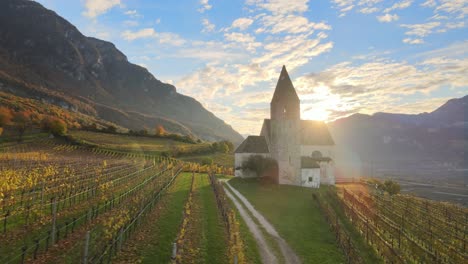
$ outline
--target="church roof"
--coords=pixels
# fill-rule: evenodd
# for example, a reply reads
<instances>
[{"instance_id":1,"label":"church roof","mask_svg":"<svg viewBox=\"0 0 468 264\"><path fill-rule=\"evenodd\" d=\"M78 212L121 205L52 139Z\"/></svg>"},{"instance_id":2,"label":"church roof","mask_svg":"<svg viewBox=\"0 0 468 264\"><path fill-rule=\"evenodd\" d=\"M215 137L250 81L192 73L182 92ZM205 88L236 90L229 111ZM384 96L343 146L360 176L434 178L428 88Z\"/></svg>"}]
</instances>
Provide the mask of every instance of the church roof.
<instances>
[{"instance_id":1,"label":"church roof","mask_svg":"<svg viewBox=\"0 0 468 264\"><path fill-rule=\"evenodd\" d=\"M301 145L335 145L331 135L325 122L321 121L305 120L301 120L300 132L301 140Z\"/></svg>"},{"instance_id":2,"label":"church roof","mask_svg":"<svg viewBox=\"0 0 468 264\"><path fill-rule=\"evenodd\" d=\"M272 102L274 101L278 101L283 99L290 100L295 100L299 101L299 98L296 92L288 73L285 66L283 65L277 84L275 90L272 100Z\"/></svg>"},{"instance_id":3,"label":"church roof","mask_svg":"<svg viewBox=\"0 0 468 264\"><path fill-rule=\"evenodd\" d=\"M325 122L321 121L304 120L300 120L300 145L335 145L331 135ZM267 136L271 139L271 134L270 119L264 119L264 125L266 129Z\"/></svg>"},{"instance_id":4,"label":"church roof","mask_svg":"<svg viewBox=\"0 0 468 264\"><path fill-rule=\"evenodd\" d=\"M269 149L266 140L264 136L248 136L239 146L235 151L235 153L269 153Z\"/></svg>"}]
</instances>

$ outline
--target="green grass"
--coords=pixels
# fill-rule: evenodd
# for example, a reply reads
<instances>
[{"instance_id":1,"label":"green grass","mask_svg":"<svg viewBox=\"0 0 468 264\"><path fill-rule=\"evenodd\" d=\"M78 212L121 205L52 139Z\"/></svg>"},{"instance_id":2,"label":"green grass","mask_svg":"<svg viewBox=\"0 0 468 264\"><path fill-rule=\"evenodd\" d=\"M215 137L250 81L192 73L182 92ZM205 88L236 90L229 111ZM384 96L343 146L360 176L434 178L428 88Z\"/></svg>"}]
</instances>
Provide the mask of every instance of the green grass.
<instances>
[{"instance_id":1,"label":"green grass","mask_svg":"<svg viewBox=\"0 0 468 264\"><path fill-rule=\"evenodd\" d=\"M174 147L176 147L182 150L191 150L199 148L206 148L208 143L192 144L172 140L168 139L136 136L113 134L94 132L79 130L81 131L70 131L70 135L87 143L97 145L102 148L117 150L148 152L160 152L167 151Z\"/></svg>"},{"instance_id":2,"label":"green grass","mask_svg":"<svg viewBox=\"0 0 468 264\"><path fill-rule=\"evenodd\" d=\"M221 215L218 211L216 200L207 175L203 174L201 175L196 175L196 177L200 177L199 181L198 190L200 194L199 198L200 198L199 202L201 203L202 215L200 215L202 222L202 229L199 230L202 237L202 242L201 249L204 260L200 263L228 263L228 259L227 248L228 248L225 228L223 220Z\"/></svg>"},{"instance_id":3,"label":"green grass","mask_svg":"<svg viewBox=\"0 0 468 264\"><path fill-rule=\"evenodd\" d=\"M234 178L228 182L245 196L255 207L259 211L271 222L280 234L295 251L304 263L345 263L345 258L339 247L335 241L334 235L326 222L317 205L312 198L313 189L294 186L290 186L269 184L263 184L254 179L248 180Z\"/></svg>"},{"instance_id":4,"label":"green grass","mask_svg":"<svg viewBox=\"0 0 468 264\"><path fill-rule=\"evenodd\" d=\"M190 173L182 173L176 180L168 192L169 198L166 204L160 205L165 207L160 216L153 222L149 221L146 225L151 225L151 234L149 239L145 239L145 245L139 245L145 247L140 251L142 263L168 263L171 257L172 249L172 245L178 233L182 217L183 207L188 196L191 180Z\"/></svg>"},{"instance_id":5,"label":"green grass","mask_svg":"<svg viewBox=\"0 0 468 264\"><path fill-rule=\"evenodd\" d=\"M255 239L247 226L245 222L237 210L235 210L236 214L236 219L238 220L239 224L239 229L240 235L244 244L243 249L247 263L262 263L261 258L257 244ZM233 202L229 200L232 208L236 208L235 207L232 203Z\"/></svg>"},{"instance_id":6,"label":"green grass","mask_svg":"<svg viewBox=\"0 0 468 264\"><path fill-rule=\"evenodd\" d=\"M180 159L185 161L192 162L201 163L204 159L209 158L213 160L213 163L226 167L233 167L234 165L234 154L230 153L212 153L214 154L197 155L193 155L182 157Z\"/></svg>"}]
</instances>

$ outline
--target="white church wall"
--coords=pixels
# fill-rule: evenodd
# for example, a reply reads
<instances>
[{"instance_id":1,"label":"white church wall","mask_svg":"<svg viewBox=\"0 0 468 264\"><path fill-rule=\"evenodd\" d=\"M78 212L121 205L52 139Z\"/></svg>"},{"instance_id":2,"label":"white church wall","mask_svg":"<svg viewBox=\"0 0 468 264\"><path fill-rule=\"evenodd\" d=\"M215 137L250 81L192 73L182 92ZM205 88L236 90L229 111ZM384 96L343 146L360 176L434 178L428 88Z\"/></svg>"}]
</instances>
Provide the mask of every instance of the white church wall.
<instances>
[{"instance_id":1,"label":"white church wall","mask_svg":"<svg viewBox=\"0 0 468 264\"><path fill-rule=\"evenodd\" d=\"M301 169L301 186L315 188L319 188L320 186L320 169L318 168L305 168Z\"/></svg>"},{"instance_id":2,"label":"white church wall","mask_svg":"<svg viewBox=\"0 0 468 264\"><path fill-rule=\"evenodd\" d=\"M235 153L235 176L237 177L246 178L250 178L257 177L256 173L251 171L244 171L241 169L242 165L242 163L248 159L251 156L257 155L265 157L270 157L270 154L266 153Z\"/></svg>"},{"instance_id":3,"label":"white church wall","mask_svg":"<svg viewBox=\"0 0 468 264\"><path fill-rule=\"evenodd\" d=\"M333 159L334 159L334 146L313 145L301 145L300 150L301 148L301 156L306 156L310 157L314 151L320 151L323 157L329 157Z\"/></svg>"},{"instance_id":4,"label":"white church wall","mask_svg":"<svg viewBox=\"0 0 468 264\"><path fill-rule=\"evenodd\" d=\"M333 162L320 162L320 181L322 184L331 185L335 185L335 178L334 167Z\"/></svg>"}]
</instances>

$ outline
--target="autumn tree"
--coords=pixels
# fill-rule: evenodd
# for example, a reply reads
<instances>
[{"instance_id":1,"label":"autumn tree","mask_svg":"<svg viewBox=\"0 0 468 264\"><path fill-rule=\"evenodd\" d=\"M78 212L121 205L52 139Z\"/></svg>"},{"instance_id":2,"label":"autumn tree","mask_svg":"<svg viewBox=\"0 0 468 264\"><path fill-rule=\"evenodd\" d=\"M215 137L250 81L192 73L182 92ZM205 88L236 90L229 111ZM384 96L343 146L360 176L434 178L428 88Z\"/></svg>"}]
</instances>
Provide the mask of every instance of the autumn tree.
<instances>
[{"instance_id":1,"label":"autumn tree","mask_svg":"<svg viewBox=\"0 0 468 264\"><path fill-rule=\"evenodd\" d=\"M0 107L0 127L4 127L4 126L9 124L11 122L12 118L12 114L10 110L11 109L9 109L5 107Z\"/></svg>"},{"instance_id":2,"label":"autumn tree","mask_svg":"<svg viewBox=\"0 0 468 264\"><path fill-rule=\"evenodd\" d=\"M13 116L12 120L16 129L18 133L19 140L21 141L26 130L31 124L31 122L30 113L26 111L22 111L18 112L14 112Z\"/></svg>"},{"instance_id":3,"label":"autumn tree","mask_svg":"<svg viewBox=\"0 0 468 264\"><path fill-rule=\"evenodd\" d=\"M166 135L167 132L166 132L165 128L161 125L157 125L155 131L155 135L158 136L162 136Z\"/></svg>"},{"instance_id":4,"label":"autumn tree","mask_svg":"<svg viewBox=\"0 0 468 264\"><path fill-rule=\"evenodd\" d=\"M62 120L58 118L54 117L48 117L43 120L42 125L42 129L57 136L62 136L66 134L67 132L67 124Z\"/></svg>"},{"instance_id":5,"label":"autumn tree","mask_svg":"<svg viewBox=\"0 0 468 264\"><path fill-rule=\"evenodd\" d=\"M5 107L0 107L0 136L3 132L3 127L6 125L10 124L12 117L11 110Z\"/></svg>"},{"instance_id":6,"label":"autumn tree","mask_svg":"<svg viewBox=\"0 0 468 264\"><path fill-rule=\"evenodd\" d=\"M394 195L399 193L400 191L400 185L398 183L391 180L386 180L383 185L385 191L387 191L390 195Z\"/></svg>"}]
</instances>

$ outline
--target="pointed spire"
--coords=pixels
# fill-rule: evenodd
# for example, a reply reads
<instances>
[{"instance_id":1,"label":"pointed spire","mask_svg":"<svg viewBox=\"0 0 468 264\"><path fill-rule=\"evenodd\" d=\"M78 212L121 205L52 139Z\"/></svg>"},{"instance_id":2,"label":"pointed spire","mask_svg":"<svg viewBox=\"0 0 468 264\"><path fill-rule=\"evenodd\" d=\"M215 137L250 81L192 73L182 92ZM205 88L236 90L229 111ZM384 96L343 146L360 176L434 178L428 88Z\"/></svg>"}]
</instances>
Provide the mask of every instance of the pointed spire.
<instances>
[{"instance_id":1,"label":"pointed spire","mask_svg":"<svg viewBox=\"0 0 468 264\"><path fill-rule=\"evenodd\" d=\"M272 101L276 101L285 98L283 99L292 100L299 100L299 98L296 92L288 73L286 69L285 65L283 65L277 84L272 100Z\"/></svg>"}]
</instances>

